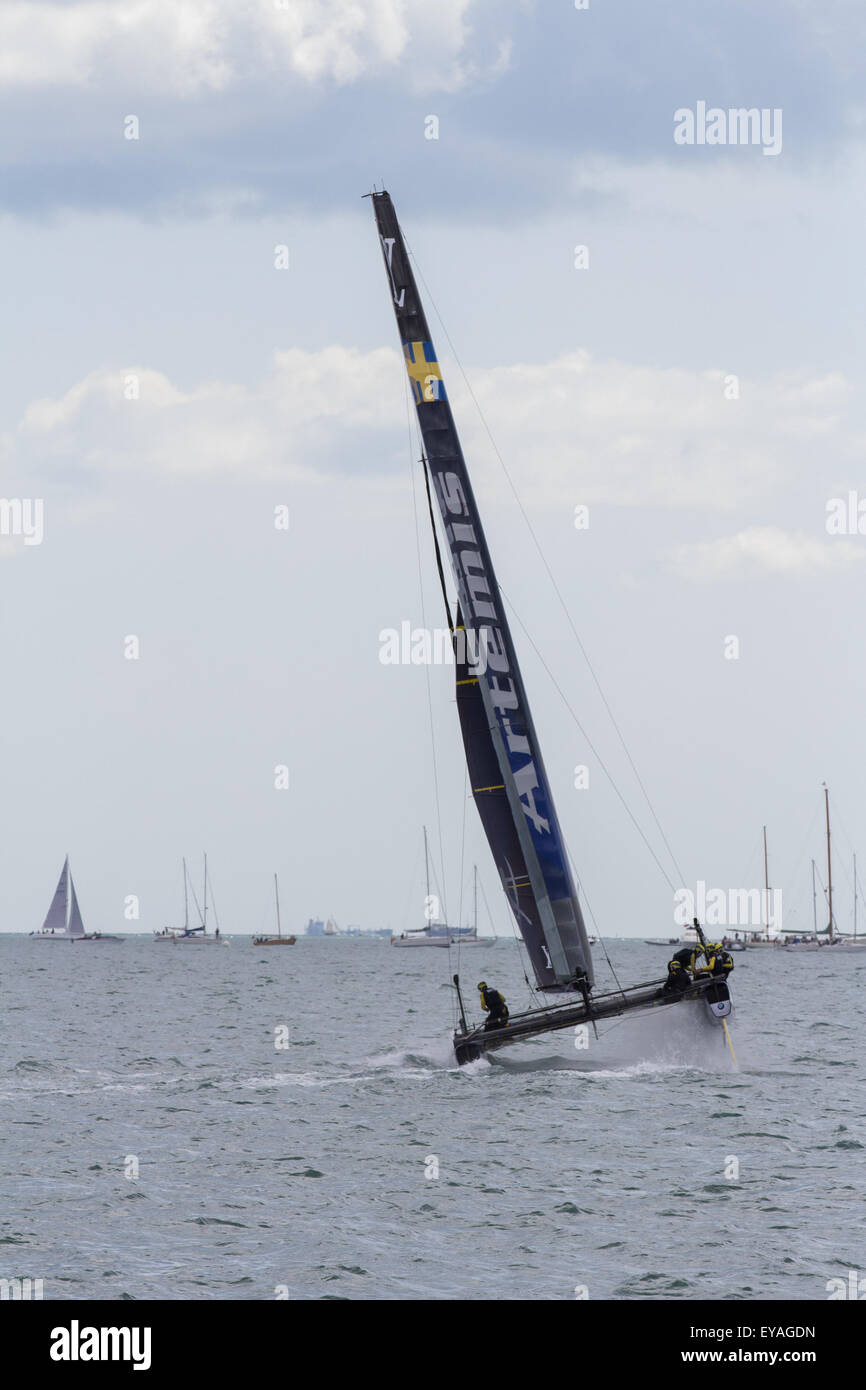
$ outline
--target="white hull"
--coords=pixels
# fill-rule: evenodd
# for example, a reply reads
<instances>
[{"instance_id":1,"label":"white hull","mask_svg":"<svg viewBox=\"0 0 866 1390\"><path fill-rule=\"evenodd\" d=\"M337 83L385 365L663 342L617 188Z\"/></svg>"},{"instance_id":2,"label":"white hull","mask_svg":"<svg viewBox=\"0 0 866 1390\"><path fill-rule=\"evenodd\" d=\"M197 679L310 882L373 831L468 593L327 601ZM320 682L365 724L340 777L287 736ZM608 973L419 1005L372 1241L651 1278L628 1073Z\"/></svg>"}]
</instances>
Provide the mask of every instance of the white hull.
<instances>
[{"instance_id":1,"label":"white hull","mask_svg":"<svg viewBox=\"0 0 866 1390\"><path fill-rule=\"evenodd\" d=\"M213 935L194 934L186 935L179 933L172 932L165 934L155 933L153 938L156 943L189 944L222 946L228 944L224 938Z\"/></svg>"},{"instance_id":2,"label":"white hull","mask_svg":"<svg viewBox=\"0 0 866 1390\"><path fill-rule=\"evenodd\" d=\"M836 938L832 940L793 942L789 944L784 948L786 952L795 952L824 950L835 947L843 947L846 943L841 938Z\"/></svg>"},{"instance_id":3,"label":"white hull","mask_svg":"<svg viewBox=\"0 0 866 1390\"><path fill-rule=\"evenodd\" d=\"M433 935L420 931L416 933L409 933L396 937L391 937L390 945L401 947L431 947L446 948L450 946L471 947L488 947L496 943L497 938L492 936L485 937L448 935Z\"/></svg>"},{"instance_id":4,"label":"white hull","mask_svg":"<svg viewBox=\"0 0 866 1390\"><path fill-rule=\"evenodd\" d=\"M79 936L66 933L49 933L37 932L31 934L31 939L40 941L76 943L107 943L122 944L123 938L112 936L105 936L96 934Z\"/></svg>"},{"instance_id":5,"label":"white hull","mask_svg":"<svg viewBox=\"0 0 866 1390\"><path fill-rule=\"evenodd\" d=\"M391 937L390 945L400 947L431 947L446 948L450 946L451 940L447 937L434 937L420 935L412 936Z\"/></svg>"}]
</instances>

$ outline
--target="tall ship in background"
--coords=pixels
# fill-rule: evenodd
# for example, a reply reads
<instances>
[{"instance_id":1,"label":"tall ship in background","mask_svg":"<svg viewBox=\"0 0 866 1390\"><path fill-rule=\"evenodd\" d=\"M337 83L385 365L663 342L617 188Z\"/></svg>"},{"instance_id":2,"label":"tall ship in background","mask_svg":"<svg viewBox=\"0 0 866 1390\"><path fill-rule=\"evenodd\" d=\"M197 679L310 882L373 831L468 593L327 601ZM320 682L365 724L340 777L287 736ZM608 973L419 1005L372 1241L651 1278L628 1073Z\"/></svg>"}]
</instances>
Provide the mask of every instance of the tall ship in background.
<instances>
[{"instance_id":1,"label":"tall ship in background","mask_svg":"<svg viewBox=\"0 0 866 1390\"><path fill-rule=\"evenodd\" d=\"M32 940L57 942L62 941L75 943L92 942L103 942L122 943L124 937L99 933L86 933L81 914L67 855L63 865L56 889L41 930L29 933Z\"/></svg>"}]
</instances>

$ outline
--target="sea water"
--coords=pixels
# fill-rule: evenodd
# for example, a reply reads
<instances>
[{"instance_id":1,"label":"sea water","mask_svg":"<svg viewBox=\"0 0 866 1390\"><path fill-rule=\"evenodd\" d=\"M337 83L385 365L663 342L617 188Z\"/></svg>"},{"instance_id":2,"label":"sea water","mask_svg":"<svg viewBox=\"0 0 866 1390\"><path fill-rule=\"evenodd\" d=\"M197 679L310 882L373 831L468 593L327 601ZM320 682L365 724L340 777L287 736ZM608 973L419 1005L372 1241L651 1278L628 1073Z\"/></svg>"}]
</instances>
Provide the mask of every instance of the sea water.
<instances>
[{"instance_id":1,"label":"sea water","mask_svg":"<svg viewBox=\"0 0 866 1390\"><path fill-rule=\"evenodd\" d=\"M735 956L731 1034L738 1070L720 1030L690 1005L599 1025L600 1039L570 1031L537 1039L463 1068L455 1066L449 1040L455 998L449 977L459 968L469 1008L479 1018L475 985L482 978L501 989L513 1010L529 1003L522 954L512 942L462 950L400 950L373 939L300 940L294 948L258 948L238 936L224 950L162 945L132 937L122 945L50 945L0 935L4 1003L0 1096L3 1201L0 1205L0 1278L42 1280L45 1299L825 1299L829 1282L866 1269L863 1229L866 1143L861 997L866 986L866 953L842 947L799 955L757 950ZM637 942L612 942L608 948L617 979L627 985L663 976L667 951ZM594 948L601 988L614 983L600 948Z\"/></svg>"}]
</instances>

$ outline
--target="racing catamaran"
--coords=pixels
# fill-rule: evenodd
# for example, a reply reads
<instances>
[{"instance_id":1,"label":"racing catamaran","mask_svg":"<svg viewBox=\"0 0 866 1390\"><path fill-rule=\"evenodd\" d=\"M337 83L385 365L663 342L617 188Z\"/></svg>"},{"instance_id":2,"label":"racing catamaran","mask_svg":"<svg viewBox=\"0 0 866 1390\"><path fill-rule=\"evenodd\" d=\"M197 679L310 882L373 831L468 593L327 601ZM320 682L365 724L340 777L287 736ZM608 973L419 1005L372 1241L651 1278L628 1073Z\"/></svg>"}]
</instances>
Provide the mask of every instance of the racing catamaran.
<instances>
[{"instance_id":1,"label":"racing catamaran","mask_svg":"<svg viewBox=\"0 0 866 1390\"><path fill-rule=\"evenodd\" d=\"M704 997L712 1016L724 1019L732 1010L725 981L699 975L682 991L663 993L660 980L605 994L593 994L594 974L589 942L502 599L438 361L400 227L388 192L371 193L389 288L423 443L422 461L439 576L455 646L456 698L473 797L505 892L529 956L538 990L545 996L566 995L568 999L512 1015L505 1027L475 1026L467 1021L458 976L453 976L461 1021L453 1036L456 1059L461 1065L516 1041L627 1012ZM446 591L430 486L436 499L457 593L454 613ZM472 664L467 650L485 657ZM707 948L699 926L695 924L702 948Z\"/></svg>"}]
</instances>

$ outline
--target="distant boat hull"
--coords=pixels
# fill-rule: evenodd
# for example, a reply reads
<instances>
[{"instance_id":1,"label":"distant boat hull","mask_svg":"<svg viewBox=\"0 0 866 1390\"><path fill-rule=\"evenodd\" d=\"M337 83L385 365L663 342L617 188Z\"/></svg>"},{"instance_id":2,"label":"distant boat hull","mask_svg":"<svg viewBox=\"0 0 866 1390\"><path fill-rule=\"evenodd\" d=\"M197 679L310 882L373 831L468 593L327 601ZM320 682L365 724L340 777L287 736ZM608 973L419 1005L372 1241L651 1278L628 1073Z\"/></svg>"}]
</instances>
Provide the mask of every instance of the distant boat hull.
<instances>
[{"instance_id":1,"label":"distant boat hull","mask_svg":"<svg viewBox=\"0 0 866 1390\"><path fill-rule=\"evenodd\" d=\"M415 935L404 935L397 937L391 937L390 945L398 947L429 947L448 948L451 944L451 938L446 936L440 937L435 937L419 933Z\"/></svg>"},{"instance_id":2,"label":"distant boat hull","mask_svg":"<svg viewBox=\"0 0 866 1390\"><path fill-rule=\"evenodd\" d=\"M153 938L156 943L190 944L222 946L228 944L224 938L210 934L196 933L169 932L165 933L155 933Z\"/></svg>"},{"instance_id":3,"label":"distant boat hull","mask_svg":"<svg viewBox=\"0 0 866 1390\"><path fill-rule=\"evenodd\" d=\"M391 937L390 945L400 947L433 947L446 948L450 946L473 947L494 945L497 939L493 936L477 936L473 933L443 932L432 933L421 930Z\"/></svg>"},{"instance_id":4,"label":"distant boat hull","mask_svg":"<svg viewBox=\"0 0 866 1390\"><path fill-rule=\"evenodd\" d=\"M829 947L840 947L846 944L841 938L837 937L831 940L827 939L821 940L814 939L798 942L792 942L784 946L785 952L795 952L824 950Z\"/></svg>"},{"instance_id":5,"label":"distant boat hull","mask_svg":"<svg viewBox=\"0 0 866 1390\"><path fill-rule=\"evenodd\" d=\"M296 936L254 936L252 944L256 946L275 945L292 945L296 944Z\"/></svg>"},{"instance_id":6,"label":"distant boat hull","mask_svg":"<svg viewBox=\"0 0 866 1390\"><path fill-rule=\"evenodd\" d=\"M35 940L52 942L57 941L77 943L85 943L97 942L122 944L125 938L117 936L98 934L73 935L68 933L53 933L35 932L30 934L31 939Z\"/></svg>"}]
</instances>

